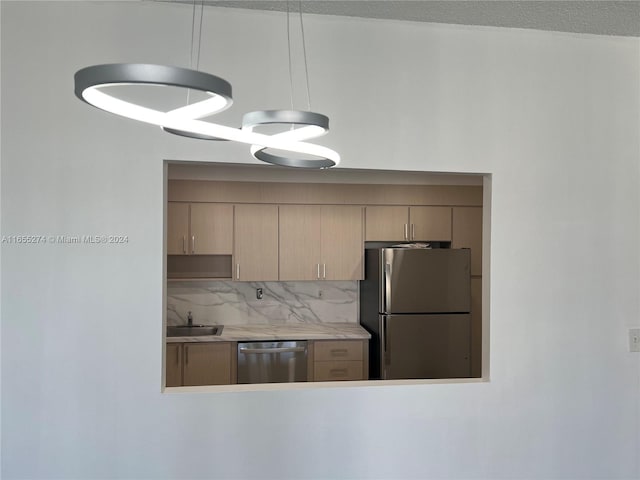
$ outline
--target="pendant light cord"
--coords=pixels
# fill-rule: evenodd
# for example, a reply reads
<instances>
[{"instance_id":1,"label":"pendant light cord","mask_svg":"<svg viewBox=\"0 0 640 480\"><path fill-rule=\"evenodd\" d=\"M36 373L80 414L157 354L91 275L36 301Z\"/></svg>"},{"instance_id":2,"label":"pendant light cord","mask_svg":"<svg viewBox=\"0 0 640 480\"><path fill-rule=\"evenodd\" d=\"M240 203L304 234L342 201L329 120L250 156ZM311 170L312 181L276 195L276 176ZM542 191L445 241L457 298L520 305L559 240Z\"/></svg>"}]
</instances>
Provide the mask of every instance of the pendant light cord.
<instances>
[{"instance_id":1,"label":"pendant light cord","mask_svg":"<svg viewBox=\"0 0 640 480\"><path fill-rule=\"evenodd\" d=\"M303 54L305 74L307 101L307 107L308 111L311 111L311 104L309 80L308 68L305 37L304 26L302 12L302 0L298 1L299 16ZM286 4L287 8L287 35L288 57L290 88L290 97L291 109L294 110L294 98L292 64L291 39L290 29L290 0L287 0Z\"/></svg>"},{"instance_id":2,"label":"pendant light cord","mask_svg":"<svg viewBox=\"0 0 640 480\"><path fill-rule=\"evenodd\" d=\"M294 102L293 85L292 62L291 46L290 29L290 4L289 0L287 0L286 4L287 10L287 36L288 58L289 77L290 83L290 96L291 110L294 110Z\"/></svg>"},{"instance_id":3,"label":"pendant light cord","mask_svg":"<svg viewBox=\"0 0 640 480\"><path fill-rule=\"evenodd\" d=\"M196 0L193 0L192 15L191 35L190 58L190 69L194 69L194 60L195 28L196 6ZM203 0L200 0L200 13L197 44L196 63L195 70L198 71L199 69L200 56L201 44L202 33L203 11ZM190 88L187 91L187 105L190 104Z\"/></svg>"},{"instance_id":4,"label":"pendant light cord","mask_svg":"<svg viewBox=\"0 0 640 480\"><path fill-rule=\"evenodd\" d=\"M299 15L301 31L303 52L305 72L306 85L307 97L307 103L308 111L311 111L311 103L309 82L309 78L307 62L306 46L304 28L302 12L302 0L299 0Z\"/></svg>"},{"instance_id":5,"label":"pendant light cord","mask_svg":"<svg viewBox=\"0 0 640 480\"><path fill-rule=\"evenodd\" d=\"M196 66L196 70L199 70L200 57L201 45L202 34L203 12L204 0L200 0L200 14L199 25L198 38L197 49Z\"/></svg>"}]
</instances>

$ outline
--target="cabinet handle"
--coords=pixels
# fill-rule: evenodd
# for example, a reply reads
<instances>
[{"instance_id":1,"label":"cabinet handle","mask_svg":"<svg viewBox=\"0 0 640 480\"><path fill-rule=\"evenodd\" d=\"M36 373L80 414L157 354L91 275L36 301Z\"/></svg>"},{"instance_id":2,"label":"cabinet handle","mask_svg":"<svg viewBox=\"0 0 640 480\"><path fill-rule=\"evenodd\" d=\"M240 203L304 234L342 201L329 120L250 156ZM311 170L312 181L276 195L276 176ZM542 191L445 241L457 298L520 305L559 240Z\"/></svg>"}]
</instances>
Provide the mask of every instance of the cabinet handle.
<instances>
[{"instance_id":1,"label":"cabinet handle","mask_svg":"<svg viewBox=\"0 0 640 480\"><path fill-rule=\"evenodd\" d=\"M317 279L320 279L320 264L317 264Z\"/></svg>"},{"instance_id":2,"label":"cabinet handle","mask_svg":"<svg viewBox=\"0 0 640 480\"><path fill-rule=\"evenodd\" d=\"M326 279L326 264L323 264L323 277L321 278Z\"/></svg>"},{"instance_id":3,"label":"cabinet handle","mask_svg":"<svg viewBox=\"0 0 640 480\"><path fill-rule=\"evenodd\" d=\"M240 278L240 268L239 264L240 263L236 264L236 279L239 280Z\"/></svg>"},{"instance_id":4,"label":"cabinet handle","mask_svg":"<svg viewBox=\"0 0 640 480\"><path fill-rule=\"evenodd\" d=\"M192 235L192 254L195 254L195 235Z\"/></svg>"},{"instance_id":5,"label":"cabinet handle","mask_svg":"<svg viewBox=\"0 0 640 480\"><path fill-rule=\"evenodd\" d=\"M348 372L349 371L345 368L340 368L338 369L330 369L330 374L331 376L342 377L347 376Z\"/></svg>"},{"instance_id":6,"label":"cabinet handle","mask_svg":"<svg viewBox=\"0 0 640 480\"><path fill-rule=\"evenodd\" d=\"M182 246L183 254L186 254L186 239L184 235L182 237Z\"/></svg>"},{"instance_id":7,"label":"cabinet handle","mask_svg":"<svg viewBox=\"0 0 640 480\"><path fill-rule=\"evenodd\" d=\"M180 351L179 347L177 348L176 349L176 365L179 365L179 349Z\"/></svg>"},{"instance_id":8,"label":"cabinet handle","mask_svg":"<svg viewBox=\"0 0 640 480\"><path fill-rule=\"evenodd\" d=\"M188 351L188 347L189 346L185 345L185 364L188 365L188 360L189 358L188 353L189 349Z\"/></svg>"},{"instance_id":9,"label":"cabinet handle","mask_svg":"<svg viewBox=\"0 0 640 480\"><path fill-rule=\"evenodd\" d=\"M408 224L405 223L404 226L404 240L408 240Z\"/></svg>"},{"instance_id":10,"label":"cabinet handle","mask_svg":"<svg viewBox=\"0 0 640 480\"><path fill-rule=\"evenodd\" d=\"M413 224L411 224L411 240L415 240L415 225Z\"/></svg>"},{"instance_id":11,"label":"cabinet handle","mask_svg":"<svg viewBox=\"0 0 640 480\"><path fill-rule=\"evenodd\" d=\"M345 348L338 348L334 349L331 349L330 351L332 356L345 356L348 354L348 350Z\"/></svg>"}]
</instances>

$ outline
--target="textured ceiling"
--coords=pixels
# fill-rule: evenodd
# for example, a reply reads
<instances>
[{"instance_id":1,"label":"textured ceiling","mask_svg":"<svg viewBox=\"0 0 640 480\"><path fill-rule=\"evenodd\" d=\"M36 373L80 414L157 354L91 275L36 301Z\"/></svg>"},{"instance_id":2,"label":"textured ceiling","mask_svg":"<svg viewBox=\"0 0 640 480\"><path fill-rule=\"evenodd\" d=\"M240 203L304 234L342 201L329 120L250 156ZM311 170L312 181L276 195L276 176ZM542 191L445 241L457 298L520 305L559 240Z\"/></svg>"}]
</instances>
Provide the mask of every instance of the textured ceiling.
<instances>
[{"instance_id":1,"label":"textured ceiling","mask_svg":"<svg viewBox=\"0 0 640 480\"><path fill-rule=\"evenodd\" d=\"M640 1L599 1L595 0L579 1L530 1L476 0L472 1L452 0L446 1L410 0L302 0L302 8L304 13L409 21L533 29L552 31L584 33L603 35L640 36ZM242 8L275 11L287 11L287 0L203 0L206 5L221 7ZM159 0L191 4L195 1L198 5L201 0ZM290 10L298 12L298 0L290 0Z\"/></svg>"}]
</instances>

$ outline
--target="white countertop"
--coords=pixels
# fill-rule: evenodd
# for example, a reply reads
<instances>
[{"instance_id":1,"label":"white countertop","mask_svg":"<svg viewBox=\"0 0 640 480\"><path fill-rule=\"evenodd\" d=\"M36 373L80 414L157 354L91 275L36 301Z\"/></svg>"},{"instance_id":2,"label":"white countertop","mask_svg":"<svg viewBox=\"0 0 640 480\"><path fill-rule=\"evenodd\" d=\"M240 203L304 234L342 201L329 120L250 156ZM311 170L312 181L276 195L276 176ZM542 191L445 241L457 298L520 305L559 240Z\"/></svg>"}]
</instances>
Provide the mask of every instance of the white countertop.
<instances>
[{"instance_id":1,"label":"white countertop","mask_svg":"<svg viewBox=\"0 0 640 480\"><path fill-rule=\"evenodd\" d=\"M359 339L365 340L370 338L370 334L357 323L328 323L318 324L300 323L298 324L254 325L225 325L221 334L217 336L171 337L166 338L167 343L235 341L250 341L299 340Z\"/></svg>"}]
</instances>

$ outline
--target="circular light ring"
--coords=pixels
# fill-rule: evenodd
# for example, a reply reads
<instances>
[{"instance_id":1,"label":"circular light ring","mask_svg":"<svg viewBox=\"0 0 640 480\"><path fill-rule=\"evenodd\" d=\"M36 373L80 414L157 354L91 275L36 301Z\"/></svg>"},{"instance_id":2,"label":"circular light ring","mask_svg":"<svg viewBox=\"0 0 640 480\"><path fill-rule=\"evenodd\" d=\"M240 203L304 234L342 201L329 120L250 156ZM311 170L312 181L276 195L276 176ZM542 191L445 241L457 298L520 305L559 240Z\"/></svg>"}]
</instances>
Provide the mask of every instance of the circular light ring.
<instances>
[{"instance_id":1,"label":"circular light ring","mask_svg":"<svg viewBox=\"0 0 640 480\"><path fill-rule=\"evenodd\" d=\"M266 148L261 148L252 154L255 158L264 162L287 167L318 169L325 169L333 167L337 165L335 161L324 157L320 159L316 160L292 158L271 154L266 152Z\"/></svg>"},{"instance_id":2,"label":"circular light ring","mask_svg":"<svg viewBox=\"0 0 640 480\"><path fill-rule=\"evenodd\" d=\"M77 71L75 75L75 93L78 98L86 102L82 94L88 88L111 85L144 84L180 87L215 94L224 98L227 103L227 108L232 102L232 88L230 83L219 77L203 72L178 67L152 64L131 64L121 63L119 64L106 64L90 66Z\"/></svg>"},{"instance_id":3,"label":"circular light ring","mask_svg":"<svg viewBox=\"0 0 640 480\"><path fill-rule=\"evenodd\" d=\"M327 116L315 112L291 110L263 110L250 112L244 115L242 122L243 128L253 128L257 126L271 124L288 124L317 126L322 128L326 133L329 129L329 120Z\"/></svg>"},{"instance_id":4,"label":"circular light ring","mask_svg":"<svg viewBox=\"0 0 640 480\"><path fill-rule=\"evenodd\" d=\"M243 117L242 128L250 130L258 126L272 124L280 124L321 127L322 132L301 138L297 140L304 140L317 137L326 133L329 128L329 120L327 116L315 112L288 110L264 110L247 113ZM268 153L267 148L253 145L251 151L254 157L261 161L277 165L289 167L319 169L330 168L338 164L337 162L327 157L322 157L316 160L285 157Z\"/></svg>"},{"instance_id":5,"label":"circular light ring","mask_svg":"<svg viewBox=\"0 0 640 480\"><path fill-rule=\"evenodd\" d=\"M228 141L227 139L206 135L188 131L175 129L163 126L161 129L168 133L180 136L196 139L214 141Z\"/></svg>"}]
</instances>

